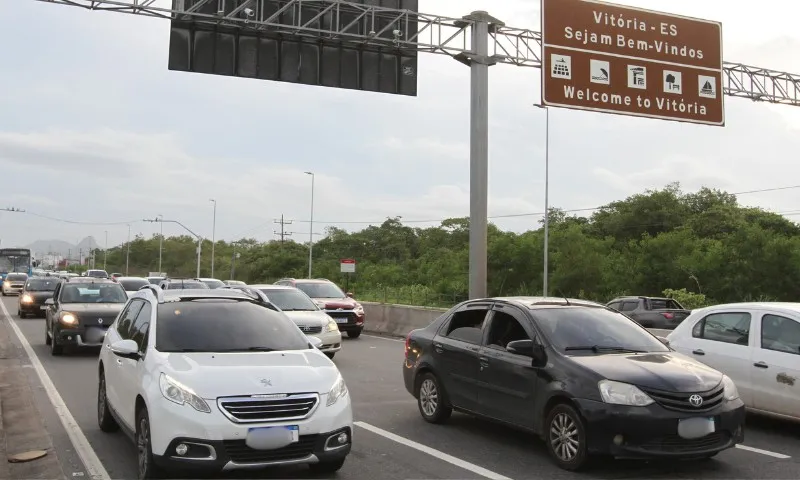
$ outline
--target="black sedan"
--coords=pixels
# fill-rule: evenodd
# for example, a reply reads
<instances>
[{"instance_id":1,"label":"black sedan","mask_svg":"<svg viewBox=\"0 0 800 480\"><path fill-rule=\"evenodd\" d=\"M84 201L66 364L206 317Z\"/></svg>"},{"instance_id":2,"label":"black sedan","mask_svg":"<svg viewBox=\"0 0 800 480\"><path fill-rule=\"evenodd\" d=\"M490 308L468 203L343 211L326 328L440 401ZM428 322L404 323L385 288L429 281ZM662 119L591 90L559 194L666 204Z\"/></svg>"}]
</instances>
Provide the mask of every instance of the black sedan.
<instances>
[{"instance_id":1,"label":"black sedan","mask_svg":"<svg viewBox=\"0 0 800 480\"><path fill-rule=\"evenodd\" d=\"M127 295L120 285L109 279L78 277L65 280L57 286L52 299L47 300L45 343L50 346L52 355L62 355L64 346L85 347L97 347L101 346L107 330L127 302Z\"/></svg>"},{"instance_id":2,"label":"black sedan","mask_svg":"<svg viewBox=\"0 0 800 480\"><path fill-rule=\"evenodd\" d=\"M45 311L47 308L45 305L46 300L52 298L54 291L60 280L53 277L34 277L27 280L18 298L18 309L17 313L18 317L23 318L29 315L36 316L45 316Z\"/></svg>"},{"instance_id":3,"label":"black sedan","mask_svg":"<svg viewBox=\"0 0 800 480\"><path fill-rule=\"evenodd\" d=\"M566 299L516 297L467 301L454 307L425 328L412 331L406 340L403 372L406 389L417 398L420 413L427 422L442 423L456 410L483 417L533 432L543 439L555 463L565 470L579 470L594 455L608 455L620 458L708 458L743 441L745 410L734 383L723 374L672 350L645 329L618 312L592 302Z\"/></svg>"}]
</instances>

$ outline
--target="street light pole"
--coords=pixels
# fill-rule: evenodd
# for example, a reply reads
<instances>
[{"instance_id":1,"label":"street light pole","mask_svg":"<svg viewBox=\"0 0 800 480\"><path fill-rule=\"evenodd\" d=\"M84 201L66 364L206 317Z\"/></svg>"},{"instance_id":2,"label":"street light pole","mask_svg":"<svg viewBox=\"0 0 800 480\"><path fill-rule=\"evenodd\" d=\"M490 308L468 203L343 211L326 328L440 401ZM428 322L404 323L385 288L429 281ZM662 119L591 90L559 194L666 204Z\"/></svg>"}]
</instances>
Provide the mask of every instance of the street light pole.
<instances>
[{"instance_id":1,"label":"street light pole","mask_svg":"<svg viewBox=\"0 0 800 480\"><path fill-rule=\"evenodd\" d=\"M213 203L213 211L212 234L212 246L211 269L211 277L214 278L215 264L215 239L216 217L217 202L214 198L209 200Z\"/></svg>"},{"instance_id":2,"label":"street light pole","mask_svg":"<svg viewBox=\"0 0 800 480\"><path fill-rule=\"evenodd\" d=\"M131 226L132 225L128 224L128 239L127 243L126 264L126 276L128 276L129 272L129 266L130 246Z\"/></svg>"},{"instance_id":3,"label":"street light pole","mask_svg":"<svg viewBox=\"0 0 800 480\"><path fill-rule=\"evenodd\" d=\"M199 278L200 276L201 260L201 253L202 237L190 229L180 222L175 220L165 220L160 216L153 219L143 219L143 221L153 223L153 222L166 223L173 223L177 224L183 228L192 235L196 237L197 241L197 258L196 277Z\"/></svg>"},{"instance_id":4,"label":"street light pole","mask_svg":"<svg viewBox=\"0 0 800 480\"><path fill-rule=\"evenodd\" d=\"M309 171L303 173L311 176L311 196L310 219L309 246L308 274L308 279L312 278L313 252L313 224L314 202L314 186L315 176L313 172L307 172Z\"/></svg>"},{"instance_id":5,"label":"street light pole","mask_svg":"<svg viewBox=\"0 0 800 480\"><path fill-rule=\"evenodd\" d=\"M546 113L545 152L545 199L544 222L543 273L543 296L547 297L549 292L548 283L549 271L549 261L548 257L549 251L549 167L549 107L542 105L537 105L537 107L544 109Z\"/></svg>"},{"instance_id":6,"label":"street light pole","mask_svg":"<svg viewBox=\"0 0 800 480\"><path fill-rule=\"evenodd\" d=\"M160 276L162 271L163 273L162 267L162 263L163 241L163 222L160 222L160 227L159 250L159 254L158 273ZM163 219L163 215L159 214L157 218Z\"/></svg>"},{"instance_id":7,"label":"street light pole","mask_svg":"<svg viewBox=\"0 0 800 480\"><path fill-rule=\"evenodd\" d=\"M103 270L106 270L107 266L107 259L108 239L108 231L105 231L105 240L104 253L103 266Z\"/></svg>"}]
</instances>

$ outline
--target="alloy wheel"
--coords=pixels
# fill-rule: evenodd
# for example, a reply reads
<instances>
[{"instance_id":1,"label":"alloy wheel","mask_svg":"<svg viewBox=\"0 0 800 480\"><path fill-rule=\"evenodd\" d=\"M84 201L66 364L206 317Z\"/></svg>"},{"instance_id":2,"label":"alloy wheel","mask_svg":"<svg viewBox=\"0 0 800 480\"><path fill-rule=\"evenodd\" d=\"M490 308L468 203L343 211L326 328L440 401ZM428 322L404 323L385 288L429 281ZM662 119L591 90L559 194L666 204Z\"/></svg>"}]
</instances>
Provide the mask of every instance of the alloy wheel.
<instances>
[{"instance_id":1,"label":"alloy wheel","mask_svg":"<svg viewBox=\"0 0 800 480\"><path fill-rule=\"evenodd\" d=\"M560 412L551 420L549 437L552 450L559 459L564 462L572 462L576 457L580 449L580 440L578 426L574 420L566 413Z\"/></svg>"},{"instance_id":2,"label":"alloy wheel","mask_svg":"<svg viewBox=\"0 0 800 480\"><path fill-rule=\"evenodd\" d=\"M425 379L421 384L419 397L422 410L425 415L430 416L434 415L439 405L439 395L437 387L434 381L430 379Z\"/></svg>"}]
</instances>

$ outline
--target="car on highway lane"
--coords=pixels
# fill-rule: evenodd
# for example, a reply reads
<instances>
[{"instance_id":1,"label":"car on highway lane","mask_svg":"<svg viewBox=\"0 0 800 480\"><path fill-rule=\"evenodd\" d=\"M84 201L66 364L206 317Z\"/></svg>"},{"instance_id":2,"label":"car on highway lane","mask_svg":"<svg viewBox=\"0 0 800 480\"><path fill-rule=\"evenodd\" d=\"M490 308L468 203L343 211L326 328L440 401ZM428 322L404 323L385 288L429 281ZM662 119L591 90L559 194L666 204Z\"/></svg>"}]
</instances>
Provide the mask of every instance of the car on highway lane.
<instances>
[{"instance_id":1,"label":"car on highway lane","mask_svg":"<svg viewBox=\"0 0 800 480\"><path fill-rule=\"evenodd\" d=\"M159 287L163 290L199 289L210 289L207 285L199 279L168 278L165 278L159 283Z\"/></svg>"},{"instance_id":2,"label":"car on highway lane","mask_svg":"<svg viewBox=\"0 0 800 480\"><path fill-rule=\"evenodd\" d=\"M322 310L313 300L300 290L293 287L274 285L251 285L246 287L238 287L234 286L229 288L251 288L259 290L265 294L273 304L283 312L308 336L319 338L321 342L319 349L330 358L334 357L336 353L341 350L342 337L337 324L332 317Z\"/></svg>"},{"instance_id":3,"label":"car on highway lane","mask_svg":"<svg viewBox=\"0 0 800 480\"><path fill-rule=\"evenodd\" d=\"M225 286L224 282L218 279L210 278L200 278L199 280L206 284L210 289L215 289L220 288Z\"/></svg>"},{"instance_id":4,"label":"car on highway lane","mask_svg":"<svg viewBox=\"0 0 800 480\"><path fill-rule=\"evenodd\" d=\"M76 277L63 280L57 285L52 298L46 301L45 343L50 346L51 355L62 355L65 346L72 347L96 347L101 345L106 331L115 319L127 300L127 295L120 285L109 279L85 277Z\"/></svg>"},{"instance_id":5,"label":"car on highway lane","mask_svg":"<svg viewBox=\"0 0 800 480\"><path fill-rule=\"evenodd\" d=\"M730 376L738 388L742 399L749 411L789 420L800 421L800 390L797 385L800 378L800 303L757 302L753 303L723 304L696 310L666 338L672 348Z\"/></svg>"},{"instance_id":6,"label":"car on highway lane","mask_svg":"<svg viewBox=\"0 0 800 480\"><path fill-rule=\"evenodd\" d=\"M28 315L39 316L45 316L46 307L45 302L53 297L53 294L60 280L50 277L35 277L27 280L23 289L18 299L18 310L17 314L21 319Z\"/></svg>"},{"instance_id":7,"label":"car on highway lane","mask_svg":"<svg viewBox=\"0 0 800 480\"><path fill-rule=\"evenodd\" d=\"M102 278L106 279L110 278L108 273L104 270L100 269L91 269L87 270L84 276L94 278Z\"/></svg>"},{"instance_id":8,"label":"car on highway lane","mask_svg":"<svg viewBox=\"0 0 800 480\"><path fill-rule=\"evenodd\" d=\"M137 442L139 479L153 478L172 470L223 471L306 464L316 473L333 473L342 467L351 448L353 423L351 402L346 384L335 364L317 349L318 341L307 337L264 296L230 289L164 290L154 287L136 292L107 333L99 359L97 413L100 429L110 433L122 427Z\"/></svg>"},{"instance_id":9,"label":"car on highway lane","mask_svg":"<svg viewBox=\"0 0 800 480\"><path fill-rule=\"evenodd\" d=\"M745 408L733 381L723 373L676 352L631 319L598 303L562 298L512 297L466 301L453 307L425 328L412 331L406 339L403 375L406 388L416 399L421 416L430 423L443 423L455 409L535 432L542 438L554 462L564 470L579 470L594 456L605 455L621 458L708 458L743 441Z\"/></svg>"},{"instance_id":10,"label":"car on highway lane","mask_svg":"<svg viewBox=\"0 0 800 480\"><path fill-rule=\"evenodd\" d=\"M28 277L28 275L24 273L8 273L2 283L1 290L3 296L14 295L19 295L23 289Z\"/></svg>"},{"instance_id":11,"label":"car on highway lane","mask_svg":"<svg viewBox=\"0 0 800 480\"><path fill-rule=\"evenodd\" d=\"M363 331L365 319L365 312L363 306L352 298L352 294L343 292L335 283L325 279L304 279L284 278L274 283L278 285L289 286L300 289L311 298L327 313L336 321L341 331L346 333L351 338L358 338Z\"/></svg>"},{"instance_id":12,"label":"car on highway lane","mask_svg":"<svg viewBox=\"0 0 800 480\"><path fill-rule=\"evenodd\" d=\"M151 284L146 278L140 277L118 277L113 280L122 286L128 296L130 296L140 289Z\"/></svg>"}]
</instances>

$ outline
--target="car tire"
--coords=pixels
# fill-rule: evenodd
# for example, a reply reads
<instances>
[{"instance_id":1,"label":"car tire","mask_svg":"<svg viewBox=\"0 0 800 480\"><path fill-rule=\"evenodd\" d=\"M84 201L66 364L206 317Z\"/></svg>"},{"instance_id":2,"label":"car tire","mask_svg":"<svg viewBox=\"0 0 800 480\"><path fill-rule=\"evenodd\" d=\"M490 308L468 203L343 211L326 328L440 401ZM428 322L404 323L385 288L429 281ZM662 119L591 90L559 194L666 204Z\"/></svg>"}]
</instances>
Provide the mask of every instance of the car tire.
<instances>
[{"instance_id":1,"label":"car tire","mask_svg":"<svg viewBox=\"0 0 800 480\"><path fill-rule=\"evenodd\" d=\"M430 423L439 424L446 422L450 417L452 413L452 409L448 402L447 397L437 377L429 371L421 375L417 382L416 393L418 408L423 419Z\"/></svg>"},{"instance_id":2,"label":"car tire","mask_svg":"<svg viewBox=\"0 0 800 480\"><path fill-rule=\"evenodd\" d=\"M309 467L312 472L316 474L329 474L334 473L341 469L344 464L345 460L343 457L343 459L332 461L325 461L314 464L309 464Z\"/></svg>"},{"instance_id":3,"label":"car tire","mask_svg":"<svg viewBox=\"0 0 800 480\"><path fill-rule=\"evenodd\" d=\"M107 398L106 389L105 373L101 369L99 376L97 405L98 423L99 427L103 432L112 433L119 430L119 426L111 413Z\"/></svg>"},{"instance_id":4,"label":"car tire","mask_svg":"<svg viewBox=\"0 0 800 480\"><path fill-rule=\"evenodd\" d=\"M352 331L348 331L347 334L349 338L357 338L361 335L362 331L363 330L350 330Z\"/></svg>"},{"instance_id":5,"label":"car tire","mask_svg":"<svg viewBox=\"0 0 800 480\"><path fill-rule=\"evenodd\" d=\"M51 330L51 334L50 351L52 356L61 356L63 353L63 346L57 344L56 336L54 330Z\"/></svg>"},{"instance_id":6,"label":"car tire","mask_svg":"<svg viewBox=\"0 0 800 480\"><path fill-rule=\"evenodd\" d=\"M569 471L578 471L586 465L589 457L586 442L587 437L584 421L578 412L570 405L563 403L554 406L548 413L544 427L544 433L547 449L555 462L560 468Z\"/></svg>"},{"instance_id":7,"label":"car tire","mask_svg":"<svg viewBox=\"0 0 800 480\"><path fill-rule=\"evenodd\" d=\"M46 320L45 325L45 344L49 346L50 344L51 346L51 338L49 334L49 328Z\"/></svg>"},{"instance_id":8,"label":"car tire","mask_svg":"<svg viewBox=\"0 0 800 480\"><path fill-rule=\"evenodd\" d=\"M155 464L153 455L148 411L146 407L143 406L138 409L136 417L136 422L135 441L137 449L137 456L138 478L140 480L156 479L161 478L162 470Z\"/></svg>"},{"instance_id":9,"label":"car tire","mask_svg":"<svg viewBox=\"0 0 800 480\"><path fill-rule=\"evenodd\" d=\"M325 354L329 359L333 359L335 355L335 352L325 352Z\"/></svg>"}]
</instances>

